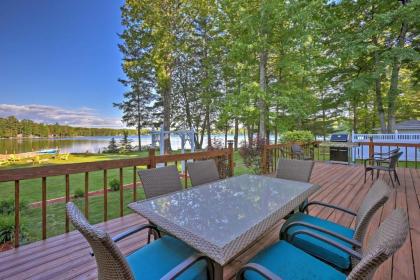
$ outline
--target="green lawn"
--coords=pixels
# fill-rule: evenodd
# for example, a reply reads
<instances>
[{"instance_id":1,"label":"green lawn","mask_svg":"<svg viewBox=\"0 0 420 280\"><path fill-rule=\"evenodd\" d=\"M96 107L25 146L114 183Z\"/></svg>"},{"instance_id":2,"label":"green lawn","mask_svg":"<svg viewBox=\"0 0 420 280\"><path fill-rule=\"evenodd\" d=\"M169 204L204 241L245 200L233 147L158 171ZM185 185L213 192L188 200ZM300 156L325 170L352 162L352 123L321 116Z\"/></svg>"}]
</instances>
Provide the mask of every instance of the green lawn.
<instances>
[{"instance_id":1,"label":"green lawn","mask_svg":"<svg viewBox=\"0 0 420 280\"><path fill-rule=\"evenodd\" d=\"M32 208L30 207L21 211L21 222L25 236L23 243L33 242L42 238L42 231L41 208ZM47 206L47 236L50 237L63 233L65 228L65 203L56 203ZM41 200L41 179L35 179L31 180L22 180L20 186L20 199L26 203L36 202ZM86 162L102 160L117 159L143 156L147 156L147 152L133 153L125 155L71 155L67 163ZM47 177L47 199L62 197L65 195L65 176ZM103 195L89 197L89 221L94 224L99 223L103 221ZM119 191L114 192L108 192L108 219L112 219L120 216L119 207ZM89 172L89 191L103 190L103 171ZM70 176L70 192L72 196L77 188L84 190L84 174L74 174ZM8 182L6 183L0 183L0 194L1 200L14 198L14 182ZM239 153L235 152L234 156L235 166L235 175L248 173L248 169L244 166ZM124 184L130 184L133 180L133 167L128 168L124 168ZM133 201L133 194L132 189L124 189L124 204L126 205ZM119 169L108 170L108 182L114 178L119 180ZM84 209L84 198L73 199L81 209ZM142 188L137 188L137 199L144 199L144 194ZM17 165L7 167L19 168L33 166L29 163L22 163ZM50 160L45 165L62 164L65 162L58 160ZM124 211L125 215L132 212L125 206ZM180 170L181 163L177 164Z\"/></svg>"}]
</instances>

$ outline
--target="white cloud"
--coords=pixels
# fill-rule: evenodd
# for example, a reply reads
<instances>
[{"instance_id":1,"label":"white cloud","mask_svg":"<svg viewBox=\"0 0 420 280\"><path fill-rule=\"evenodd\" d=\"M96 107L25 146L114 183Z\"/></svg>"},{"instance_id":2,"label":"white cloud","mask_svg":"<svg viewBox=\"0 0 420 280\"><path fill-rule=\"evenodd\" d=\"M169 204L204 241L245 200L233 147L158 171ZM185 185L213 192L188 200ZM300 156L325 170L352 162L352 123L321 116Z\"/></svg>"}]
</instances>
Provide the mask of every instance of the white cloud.
<instances>
[{"instance_id":1,"label":"white cloud","mask_svg":"<svg viewBox=\"0 0 420 280\"><path fill-rule=\"evenodd\" d=\"M101 116L92 108L85 107L74 109L68 109L55 106L40 105L36 104L24 105L0 104L0 117L14 116L19 119L27 119L48 124L58 123L64 125L87 127L124 128L119 118L113 118Z\"/></svg>"}]
</instances>

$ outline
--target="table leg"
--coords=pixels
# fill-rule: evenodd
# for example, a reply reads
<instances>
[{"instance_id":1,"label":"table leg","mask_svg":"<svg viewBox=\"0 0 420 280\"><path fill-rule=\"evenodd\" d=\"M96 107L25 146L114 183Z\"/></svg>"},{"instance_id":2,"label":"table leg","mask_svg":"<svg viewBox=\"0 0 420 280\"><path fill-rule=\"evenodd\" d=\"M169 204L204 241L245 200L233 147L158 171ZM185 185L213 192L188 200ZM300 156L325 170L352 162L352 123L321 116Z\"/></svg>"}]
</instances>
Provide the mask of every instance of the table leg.
<instances>
[{"instance_id":1,"label":"table leg","mask_svg":"<svg viewBox=\"0 0 420 280\"><path fill-rule=\"evenodd\" d=\"M223 267L219 264L217 262L213 262L214 268L214 280L223 280Z\"/></svg>"}]
</instances>

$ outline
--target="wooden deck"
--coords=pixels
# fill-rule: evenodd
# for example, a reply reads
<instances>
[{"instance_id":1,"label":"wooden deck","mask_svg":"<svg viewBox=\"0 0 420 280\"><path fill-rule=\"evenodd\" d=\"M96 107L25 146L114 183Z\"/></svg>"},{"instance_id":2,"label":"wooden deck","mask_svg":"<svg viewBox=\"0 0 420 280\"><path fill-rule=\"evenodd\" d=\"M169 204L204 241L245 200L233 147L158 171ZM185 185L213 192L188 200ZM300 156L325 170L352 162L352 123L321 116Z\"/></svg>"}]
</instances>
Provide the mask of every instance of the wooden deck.
<instances>
[{"instance_id":1,"label":"wooden deck","mask_svg":"<svg viewBox=\"0 0 420 280\"><path fill-rule=\"evenodd\" d=\"M96 268L94 259L89 255L90 250L88 245L79 233L75 232L61 235L5 252L0 253L0 279L96 279ZM382 265L375 275L375 279L413 279L420 278L420 212L419 208L420 194L420 170L402 168L398 170L401 183L385 206L376 213L369 230L369 236L394 207L404 208L408 212L410 225L410 233L404 245L392 258ZM321 188L311 199L321 200L337 204L357 210L363 198L371 186L370 180L364 185L363 180L363 168L359 166L332 165L323 163L316 163L311 182L319 184ZM278 237L280 223L245 252L227 266L224 270L225 279L231 279L239 268L261 249L276 241ZM123 231L133 226L147 222L135 214L131 214L122 218L116 219L100 225L112 235ZM338 222L346 226L354 226L354 221L351 216L335 211L315 207L311 209L312 214ZM146 238L145 233L141 233L119 243L120 248L125 254L145 244Z\"/></svg>"}]
</instances>

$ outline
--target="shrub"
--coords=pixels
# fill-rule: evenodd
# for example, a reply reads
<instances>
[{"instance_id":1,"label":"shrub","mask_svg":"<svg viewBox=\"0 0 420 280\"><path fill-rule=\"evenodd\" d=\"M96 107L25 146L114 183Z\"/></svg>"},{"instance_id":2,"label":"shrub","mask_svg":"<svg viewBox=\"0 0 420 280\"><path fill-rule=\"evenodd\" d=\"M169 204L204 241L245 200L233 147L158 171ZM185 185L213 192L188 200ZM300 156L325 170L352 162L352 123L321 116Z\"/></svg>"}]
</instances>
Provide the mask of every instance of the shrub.
<instances>
[{"instance_id":1,"label":"shrub","mask_svg":"<svg viewBox=\"0 0 420 280\"><path fill-rule=\"evenodd\" d=\"M4 200L0 201L0 214L3 215L9 215L15 212L15 200L13 199L6 199L8 200ZM28 206L28 203L25 201L20 201L19 206L21 211L26 210Z\"/></svg>"},{"instance_id":2,"label":"shrub","mask_svg":"<svg viewBox=\"0 0 420 280\"><path fill-rule=\"evenodd\" d=\"M85 193L83 192L85 191L80 188L77 188L74 192L74 198L80 198L84 197Z\"/></svg>"},{"instance_id":3,"label":"shrub","mask_svg":"<svg viewBox=\"0 0 420 280\"><path fill-rule=\"evenodd\" d=\"M308 143L313 141L314 139L314 135L309 131L287 131L289 132L285 132L282 136L282 142L286 143L291 142L297 142Z\"/></svg>"},{"instance_id":4,"label":"shrub","mask_svg":"<svg viewBox=\"0 0 420 280\"><path fill-rule=\"evenodd\" d=\"M11 241L14 239L15 223L14 216L12 215L3 215L5 216L0 216L0 244L3 244ZM20 230L19 228L20 236L20 240L25 240L27 235L26 231L22 225L20 225Z\"/></svg>"},{"instance_id":5,"label":"shrub","mask_svg":"<svg viewBox=\"0 0 420 280\"><path fill-rule=\"evenodd\" d=\"M118 191L120 188L120 184L119 180L118 180L114 178L114 180L113 178L110 182L110 185L111 191Z\"/></svg>"},{"instance_id":6,"label":"shrub","mask_svg":"<svg viewBox=\"0 0 420 280\"><path fill-rule=\"evenodd\" d=\"M263 146L265 142L265 140L261 139L253 139L253 140L247 143L242 143L241 148L240 146L239 153L242 158L243 158L244 164L247 168L251 169L251 172L255 174L261 174L261 155Z\"/></svg>"},{"instance_id":7,"label":"shrub","mask_svg":"<svg viewBox=\"0 0 420 280\"><path fill-rule=\"evenodd\" d=\"M11 215L7 215L5 216L1 216L0 219L0 244L2 244L8 242L12 240L14 235L14 230L15 226L14 225L14 217Z\"/></svg>"}]
</instances>

